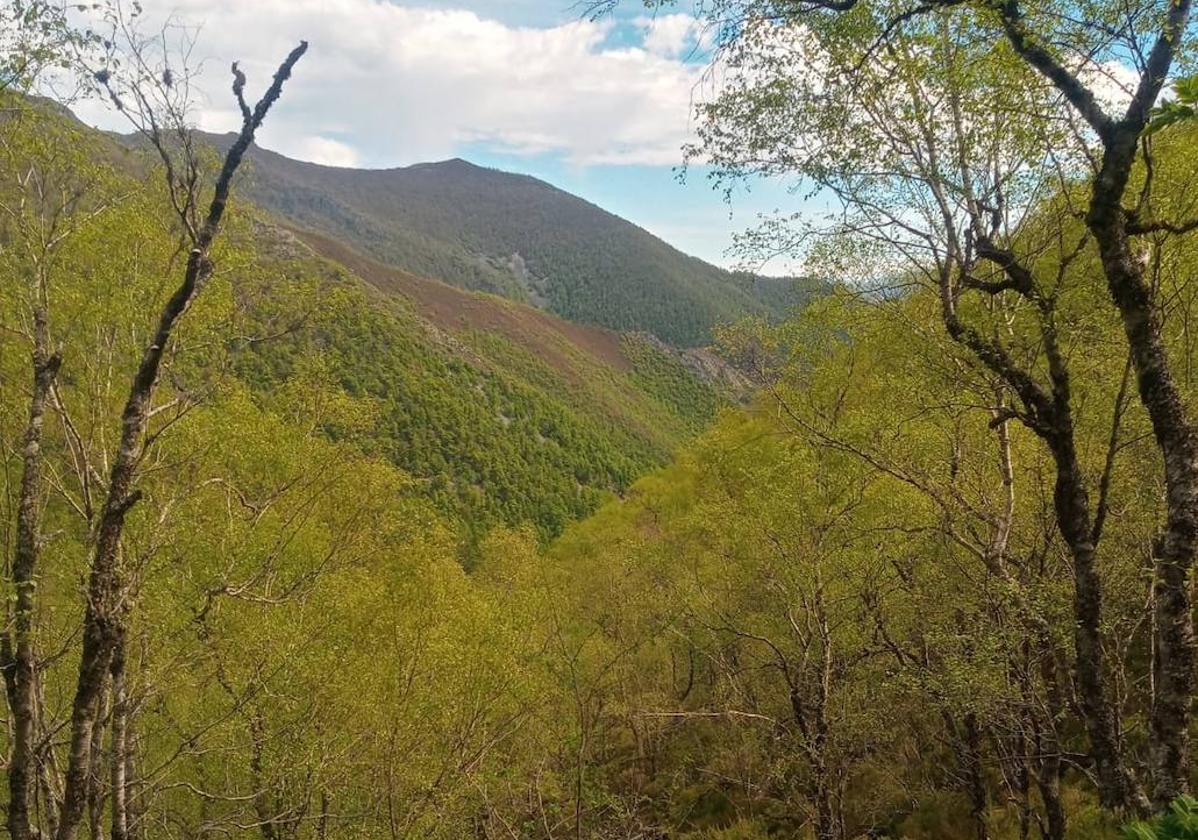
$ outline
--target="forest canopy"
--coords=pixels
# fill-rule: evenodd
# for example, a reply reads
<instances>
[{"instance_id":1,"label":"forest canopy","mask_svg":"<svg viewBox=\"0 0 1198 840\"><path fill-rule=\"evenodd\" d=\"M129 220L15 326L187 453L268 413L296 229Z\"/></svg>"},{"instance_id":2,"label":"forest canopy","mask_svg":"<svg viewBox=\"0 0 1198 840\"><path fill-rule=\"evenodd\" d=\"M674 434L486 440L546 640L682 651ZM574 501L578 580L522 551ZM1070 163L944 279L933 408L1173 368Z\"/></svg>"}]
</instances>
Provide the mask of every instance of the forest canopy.
<instances>
[{"instance_id":1,"label":"forest canopy","mask_svg":"<svg viewBox=\"0 0 1198 840\"><path fill-rule=\"evenodd\" d=\"M831 0L705 0L697 5L724 81L699 109L691 160L724 185L768 175L820 193L834 211L770 217L740 241L745 255L790 253L830 283L782 321L756 316L717 326L712 351L680 351L647 334L578 333L512 301L462 295L508 331L434 324L416 299L365 282L369 261L324 258L241 189L256 133L298 84L309 44L290 45L268 76L231 66L226 86L240 129L215 146L193 129L187 65L119 6L101 6L90 30L54 3L0 2L0 543L3 547L4 825L13 839L608 838L1000 840L1193 836L1194 555L1198 547L1198 427L1194 426L1198 210L1193 28L1188 0L1128 4ZM119 143L67 114L72 95L108 102L137 138ZM622 327L642 317L601 296L560 311ZM631 285L633 305L665 318L669 291ZM685 306L669 337L690 344L711 326ZM569 263L593 281L597 249Z\"/></svg>"}]
</instances>

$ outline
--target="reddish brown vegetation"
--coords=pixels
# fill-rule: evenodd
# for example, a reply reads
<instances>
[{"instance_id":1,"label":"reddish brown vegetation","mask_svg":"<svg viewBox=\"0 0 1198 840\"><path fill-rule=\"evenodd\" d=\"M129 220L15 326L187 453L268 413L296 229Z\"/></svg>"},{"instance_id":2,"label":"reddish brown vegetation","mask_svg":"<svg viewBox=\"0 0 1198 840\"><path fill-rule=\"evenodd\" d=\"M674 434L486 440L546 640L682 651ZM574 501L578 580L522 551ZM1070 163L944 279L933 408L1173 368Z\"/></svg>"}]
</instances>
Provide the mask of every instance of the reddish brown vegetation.
<instances>
[{"instance_id":1,"label":"reddish brown vegetation","mask_svg":"<svg viewBox=\"0 0 1198 840\"><path fill-rule=\"evenodd\" d=\"M571 346L620 371L631 371L632 364L622 351L619 335L613 331L569 322L531 307L491 296L462 290L436 280L424 278L383 265L359 254L343 243L314 232L290 228L292 232L321 256L339 263L360 277L383 291L399 294L411 301L420 314L439 327L452 332L482 331L503 336L563 373L573 374L576 363L566 347Z\"/></svg>"}]
</instances>

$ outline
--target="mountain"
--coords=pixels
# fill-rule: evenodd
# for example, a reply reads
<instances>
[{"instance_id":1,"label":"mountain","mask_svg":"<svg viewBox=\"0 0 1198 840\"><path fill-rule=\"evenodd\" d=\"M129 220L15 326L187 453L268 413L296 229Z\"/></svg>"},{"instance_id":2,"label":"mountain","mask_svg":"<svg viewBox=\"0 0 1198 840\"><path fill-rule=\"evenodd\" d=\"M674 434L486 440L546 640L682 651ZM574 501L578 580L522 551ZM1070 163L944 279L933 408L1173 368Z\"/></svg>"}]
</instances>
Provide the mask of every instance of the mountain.
<instances>
[{"instance_id":1,"label":"mountain","mask_svg":"<svg viewBox=\"0 0 1198 840\"><path fill-rule=\"evenodd\" d=\"M678 347L659 337L668 330L617 330L563 317L532 300L535 287L502 285L504 266L469 257L464 242L480 242L485 208L496 217L503 202L543 214L548 234L537 239L528 222L493 225L491 240L528 235L556 260L564 260L573 230L581 256L567 288L597 288L584 263L598 254L582 237L587 218L630 246L622 255L659 256L662 266L697 266L694 277L677 277L678 312L694 311L703 278L711 291L733 296L717 318L711 306L703 327L763 308L731 274L686 256L620 219L533 179L485 170L460 161L375 173L318 167L254 149L251 169L238 178L233 220L227 234L246 335L270 336L234 347L232 370L265 409L285 414L319 401L317 431L335 440L350 440L366 454L388 460L413 479L412 492L427 499L458 529L466 561L494 526L529 526L547 540L670 459L677 449L709 425L719 408L744 396L747 384L735 370L702 346ZM47 124L78 134L77 145L125 179L155 178L156 158L137 140L90 130L63 109L44 107ZM395 265L409 244L415 257L432 260L427 271L472 265L478 274L455 285ZM344 208L386 201L407 210L369 220ZM666 289L650 284L641 288L669 311ZM493 183L489 201L469 199L467 189ZM380 189L371 183L418 184L419 189ZM439 229L442 239L420 236L416 226ZM537 276L527 267L508 278ZM580 214L572 226L564 223L570 212ZM638 312L626 299L620 311ZM413 195L430 196L425 208Z\"/></svg>"},{"instance_id":2,"label":"mountain","mask_svg":"<svg viewBox=\"0 0 1198 840\"><path fill-rule=\"evenodd\" d=\"M737 386L704 350L678 351L645 334L624 334L567 321L532 307L489 294L467 291L383 265L322 234L280 227L256 213L252 233L239 241L252 252L257 275L278 278L246 298L259 333L275 335L273 340L248 344L237 355L236 371L267 406L308 386L313 370L368 422L324 422L323 432L336 439L352 437L363 450L391 461L415 479L415 489L459 527L467 555L495 525L530 525L546 539L624 490L646 471L666 462L676 448L707 426Z\"/></svg>"},{"instance_id":3,"label":"mountain","mask_svg":"<svg viewBox=\"0 0 1198 840\"><path fill-rule=\"evenodd\" d=\"M496 526L531 526L542 539L550 538L668 460L676 449L710 423L720 405L735 397L741 385L729 368L703 349L678 350L649 335L571 322L544 310L497 295L463 289L388 265L359 252L357 243L286 222L261 195L239 178L218 262L237 267L228 274L243 339L231 341L229 369L263 409L284 416L316 416L313 431L390 462L412 479L411 492L428 500L458 530L467 561L482 538ZM142 144L87 128L61 107L38 101L31 110L46 131L61 133L112 189L114 206L132 205L131 195L154 196L157 161ZM147 242L169 241L171 212L165 206L143 212L131 207L127 226L146 231ZM86 271L68 281L87 289ZM152 188L141 193L132 186L145 180Z\"/></svg>"},{"instance_id":4,"label":"mountain","mask_svg":"<svg viewBox=\"0 0 1198 840\"><path fill-rule=\"evenodd\" d=\"M296 226L333 237L390 266L467 289L485 291L530 304L572 321L623 331L643 331L679 347L710 343L712 326L745 316L774 314L791 297L777 292L779 281L726 271L681 252L644 230L592 204L534 178L481 167L459 159L386 170L356 170L301 162L255 147L242 188L244 196ZM208 135L217 147L229 141L227 137Z\"/></svg>"}]
</instances>

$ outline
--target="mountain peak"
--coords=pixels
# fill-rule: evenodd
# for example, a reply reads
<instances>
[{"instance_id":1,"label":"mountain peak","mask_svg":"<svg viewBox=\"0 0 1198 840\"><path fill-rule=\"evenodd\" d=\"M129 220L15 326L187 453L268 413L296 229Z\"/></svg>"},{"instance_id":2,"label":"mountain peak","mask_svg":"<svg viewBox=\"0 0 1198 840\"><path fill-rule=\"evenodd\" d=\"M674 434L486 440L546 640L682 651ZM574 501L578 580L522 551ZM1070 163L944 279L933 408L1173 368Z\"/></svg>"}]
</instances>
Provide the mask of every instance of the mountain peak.
<instances>
[{"instance_id":1,"label":"mountain peak","mask_svg":"<svg viewBox=\"0 0 1198 840\"><path fill-rule=\"evenodd\" d=\"M713 326L752 314L769 314L771 308L755 294L753 279L739 276L681 252L636 225L538 179L475 164L460 157L394 169L366 171L297 164L283 156L253 152L254 174L246 186L250 198L296 225L339 239L390 266L468 289L489 292L538 306L571 321L622 331L643 331L679 347L708 344Z\"/></svg>"},{"instance_id":2,"label":"mountain peak","mask_svg":"<svg viewBox=\"0 0 1198 840\"><path fill-rule=\"evenodd\" d=\"M405 167L399 169L417 170L424 169L448 169L452 168L471 169L481 169L483 168L461 157L452 157L445 160L421 162ZM399 171L394 169L386 171Z\"/></svg>"}]
</instances>

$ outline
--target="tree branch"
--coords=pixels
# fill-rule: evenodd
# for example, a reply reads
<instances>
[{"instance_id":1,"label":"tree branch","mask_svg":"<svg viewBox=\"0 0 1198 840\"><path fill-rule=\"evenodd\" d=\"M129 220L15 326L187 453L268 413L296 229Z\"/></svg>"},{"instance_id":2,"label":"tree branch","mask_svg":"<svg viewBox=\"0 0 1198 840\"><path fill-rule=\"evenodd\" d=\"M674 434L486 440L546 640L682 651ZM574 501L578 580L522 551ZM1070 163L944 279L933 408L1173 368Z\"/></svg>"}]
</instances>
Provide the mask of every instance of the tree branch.
<instances>
[{"instance_id":1,"label":"tree branch","mask_svg":"<svg viewBox=\"0 0 1198 840\"><path fill-rule=\"evenodd\" d=\"M1058 61L1035 37L1025 26L1024 17L1017 0L1005 0L995 4L994 8L1000 16L1005 34L1015 51L1055 86L1098 134L1105 143L1114 135L1116 124L1100 105L1095 95L1077 76Z\"/></svg>"}]
</instances>

